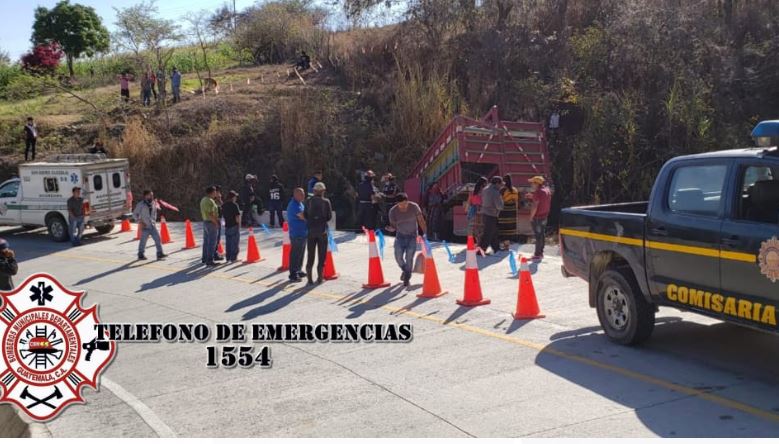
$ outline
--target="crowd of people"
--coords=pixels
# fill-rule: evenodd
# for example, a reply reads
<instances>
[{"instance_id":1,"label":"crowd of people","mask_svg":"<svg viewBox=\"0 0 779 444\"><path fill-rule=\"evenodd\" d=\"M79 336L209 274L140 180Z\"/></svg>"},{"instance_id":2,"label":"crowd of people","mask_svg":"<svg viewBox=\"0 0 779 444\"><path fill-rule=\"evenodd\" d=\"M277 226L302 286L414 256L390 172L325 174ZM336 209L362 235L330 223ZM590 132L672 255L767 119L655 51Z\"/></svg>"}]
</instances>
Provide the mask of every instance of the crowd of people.
<instances>
[{"instance_id":1,"label":"crowd of people","mask_svg":"<svg viewBox=\"0 0 779 444\"><path fill-rule=\"evenodd\" d=\"M155 72L151 67L147 67L141 76L139 85L140 89L140 98L142 106L150 106L152 101L164 103L167 98L167 78L165 70L160 66ZM180 93L182 77L178 69L174 66L170 73L170 83L173 103L178 103L181 99ZM135 81L135 77L128 72L123 72L118 78L120 85L120 97L125 102L130 102L130 83Z\"/></svg>"}]
</instances>

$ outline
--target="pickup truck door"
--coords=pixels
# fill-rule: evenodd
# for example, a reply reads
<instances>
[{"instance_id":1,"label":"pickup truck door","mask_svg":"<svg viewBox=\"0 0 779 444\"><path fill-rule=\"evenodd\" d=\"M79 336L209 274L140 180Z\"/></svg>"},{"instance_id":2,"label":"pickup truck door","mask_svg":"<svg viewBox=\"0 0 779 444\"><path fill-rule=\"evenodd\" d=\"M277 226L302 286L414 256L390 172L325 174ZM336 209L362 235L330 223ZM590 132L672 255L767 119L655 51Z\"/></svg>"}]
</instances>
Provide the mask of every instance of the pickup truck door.
<instances>
[{"instance_id":1,"label":"pickup truck door","mask_svg":"<svg viewBox=\"0 0 779 444\"><path fill-rule=\"evenodd\" d=\"M648 212L645 237L645 247L649 285L652 295L665 303L689 307L686 292L681 298L674 292L667 291L671 285L718 293L720 286L719 249L721 228L723 221L726 185L730 167L728 160L717 159L680 161L671 168L654 191Z\"/></svg>"},{"instance_id":2,"label":"pickup truck door","mask_svg":"<svg viewBox=\"0 0 779 444\"><path fill-rule=\"evenodd\" d=\"M20 179L13 179L0 184L0 222L7 225L12 224L19 224L21 213L19 205L20 199L19 193L20 183Z\"/></svg>"},{"instance_id":3,"label":"pickup truck door","mask_svg":"<svg viewBox=\"0 0 779 444\"><path fill-rule=\"evenodd\" d=\"M748 325L777 330L776 307L779 303L779 160L765 159L747 159L739 162L733 188L737 191L733 196L727 218L724 222L721 239L722 251L721 271L722 281L722 296L736 298L737 320Z\"/></svg>"}]
</instances>

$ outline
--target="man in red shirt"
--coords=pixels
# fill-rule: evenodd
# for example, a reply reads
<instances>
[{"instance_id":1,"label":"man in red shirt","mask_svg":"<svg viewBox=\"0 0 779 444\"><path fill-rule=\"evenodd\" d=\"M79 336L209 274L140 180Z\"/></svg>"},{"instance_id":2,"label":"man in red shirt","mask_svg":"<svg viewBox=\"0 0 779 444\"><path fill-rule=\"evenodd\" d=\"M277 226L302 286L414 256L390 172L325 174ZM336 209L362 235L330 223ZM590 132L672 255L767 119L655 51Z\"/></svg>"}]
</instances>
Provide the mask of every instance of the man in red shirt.
<instances>
[{"instance_id":1,"label":"man in red shirt","mask_svg":"<svg viewBox=\"0 0 779 444\"><path fill-rule=\"evenodd\" d=\"M535 251L532 261L539 261L543 259L543 255L545 244L545 239L547 220L551 205L551 191L549 187L544 185L545 179L541 176L535 176L529 180L533 191L525 196L532 202L531 213L530 217L535 239Z\"/></svg>"}]
</instances>

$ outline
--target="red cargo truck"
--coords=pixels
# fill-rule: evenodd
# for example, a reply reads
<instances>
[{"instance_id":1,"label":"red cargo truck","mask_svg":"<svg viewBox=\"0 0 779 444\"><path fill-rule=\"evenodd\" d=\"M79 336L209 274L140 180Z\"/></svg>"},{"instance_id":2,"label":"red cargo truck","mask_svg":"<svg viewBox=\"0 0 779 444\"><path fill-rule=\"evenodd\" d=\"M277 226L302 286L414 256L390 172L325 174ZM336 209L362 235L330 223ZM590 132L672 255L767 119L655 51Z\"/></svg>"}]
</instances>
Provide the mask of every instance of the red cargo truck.
<instances>
[{"instance_id":1,"label":"red cargo truck","mask_svg":"<svg viewBox=\"0 0 779 444\"><path fill-rule=\"evenodd\" d=\"M523 196L530 190L528 179L541 174L550 182L550 162L544 123L500 120L498 109L495 105L481 120L456 115L414 167L404 185L404 189L413 201L420 201L423 194L432 184L437 183L448 198L446 219L452 226L452 233L456 236L465 236L467 227L466 212L463 204L466 200L476 181L480 176L511 175L514 186L519 189L521 200L517 214L517 236L527 236L532 234L529 217L529 204Z\"/></svg>"}]
</instances>

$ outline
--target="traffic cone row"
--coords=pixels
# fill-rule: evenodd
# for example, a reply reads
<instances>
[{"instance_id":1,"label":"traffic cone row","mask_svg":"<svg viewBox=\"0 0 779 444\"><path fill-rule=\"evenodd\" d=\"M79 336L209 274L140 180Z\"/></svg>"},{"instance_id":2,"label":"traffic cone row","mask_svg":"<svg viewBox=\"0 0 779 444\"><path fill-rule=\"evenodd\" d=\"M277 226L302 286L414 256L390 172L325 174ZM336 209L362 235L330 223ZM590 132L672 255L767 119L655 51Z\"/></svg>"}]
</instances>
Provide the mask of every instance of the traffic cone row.
<instances>
[{"instance_id":1,"label":"traffic cone row","mask_svg":"<svg viewBox=\"0 0 779 444\"><path fill-rule=\"evenodd\" d=\"M542 318L546 316L541 314L527 259L522 256L520 260L519 280L516 309L513 314L514 320L526 320ZM469 235L467 242L463 298L456 300L457 304L470 307L489 304L490 300L483 297L480 282L476 248L474 238ZM418 240L422 247L422 251L416 258L415 271L424 273L422 291L416 296L422 298L436 298L447 294L441 286L433 255L427 244L419 239ZM374 230L367 230L369 244L369 262L368 281L362 288L374 289L388 287L391 283L385 282ZM247 242L247 254L245 263L255 263L263 260L253 231L250 227ZM285 271L289 269L289 264L291 248L288 223L283 223L282 264L277 271ZM336 280L339 276L335 269L332 252L328 243L323 274L325 280ZM185 220L185 250L197 247L190 220ZM161 217L161 243L170 243L171 239L166 220ZM125 219L122 223L121 232L130 232L131 228L129 220ZM137 226L136 239L140 239L140 225ZM220 254L225 253L219 241L218 250Z\"/></svg>"}]
</instances>

